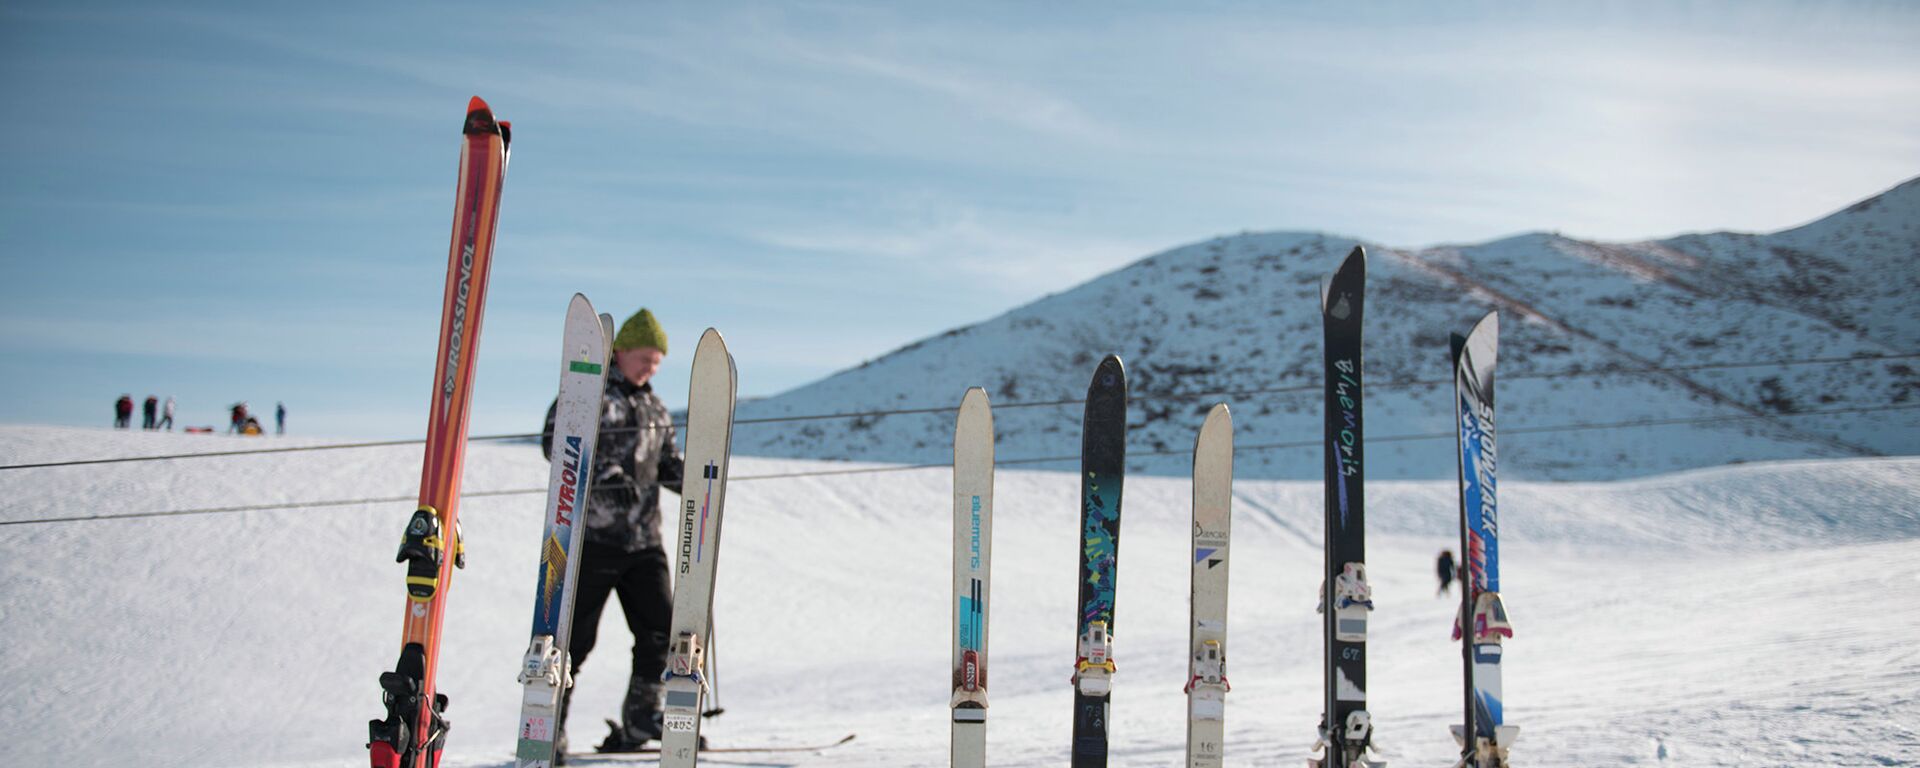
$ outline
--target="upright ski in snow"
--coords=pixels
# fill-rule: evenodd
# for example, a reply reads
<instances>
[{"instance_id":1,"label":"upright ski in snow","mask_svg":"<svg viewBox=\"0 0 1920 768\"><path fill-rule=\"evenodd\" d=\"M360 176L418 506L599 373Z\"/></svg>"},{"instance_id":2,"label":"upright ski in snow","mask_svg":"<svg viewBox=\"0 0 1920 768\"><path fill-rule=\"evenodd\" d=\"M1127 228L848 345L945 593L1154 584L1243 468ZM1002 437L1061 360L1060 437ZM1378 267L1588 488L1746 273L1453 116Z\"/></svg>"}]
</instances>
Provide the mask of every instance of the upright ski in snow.
<instances>
[{"instance_id":1,"label":"upright ski in snow","mask_svg":"<svg viewBox=\"0 0 1920 768\"><path fill-rule=\"evenodd\" d=\"M707 329L695 352L689 399L684 460L688 475L683 486L669 658L663 677L665 683L661 764L670 768L689 768L696 765L700 723L707 687L704 652L711 637L713 596L720 541L737 383L735 367L719 331Z\"/></svg>"},{"instance_id":2,"label":"upright ski in snow","mask_svg":"<svg viewBox=\"0 0 1920 768\"><path fill-rule=\"evenodd\" d=\"M987 392L978 387L966 390L959 412L954 436L953 517L953 591L955 618L952 647L951 736L951 765L955 768L982 768L985 764L988 663L988 633L995 435Z\"/></svg>"},{"instance_id":3,"label":"upright ski in snow","mask_svg":"<svg viewBox=\"0 0 1920 768\"><path fill-rule=\"evenodd\" d=\"M1320 610L1323 615L1324 679L1323 716L1315 749L1326 751L1308 763L1319 768L1363 768L1384 764L1370 758L1371 722L1366 706L1366 650L1368 614L1372 609L1371 592L1366 576L1364 537L1364 458L1362 325L1365 293L1366 259L1363 248L1355 247L1324 285L1322 295L1324 342L1324 480L1325 554Z\"/></svg>"},{"instance_id":4,"label":"upright ski in snow","mask_svg":"<svg viewBox=\"0 0 1920 768\"><path fill-rule=\"evenodd\" d=\"M444 745L446 696L435 690L441 630L453 568L464 565L457 515L474 366L488 282L500 196L508 158L510 124L496 120L484 100L473 97L466 113L438 351L433 379L418 508L408 522L396 561L407 564L407 589L401 653L394 671L380 674L386 718L370 721L368 749L372 768L436 768Z\"/></svg>"},{"instance_id":5,"label":"upright ski in snow","mask_svg":"<svg viewBox=\"0 0 1920 768\"><path fill-rule=\"evenodd\" d=\"M1461 515L1461 549L1465 567L1461 606L1454 629L1454 638L1462 640L1465 699L1464 726L1453 726L1453 734L1463 750L1460 764L1477 768L1505 768L1509 746L1518 738L1518 727L1504 724L1501 678L1502 640L1513 635L1500 594L1497 488L1497 456L1494 423L1494 389L1498 334L1498 313L1489 313L1465 336L1451 336L1458 444Z\"/></svg>"},{"instance_id":6,"label":"upright ski in snow","mask_svg":"<svg viewBox=\"0 0 1920 768\"><path fill-rule=\"evenodd\" d=\"M1231 689L1226 676L1229 550L1233 460L1232 420L1226 403L1215 404L1208 413L1196 441L1193 464L1193 520L1191 560L1190 639L1186 765L1190 768L1220 768L1223 758L1225 694Z\"/></svg>"},{"instance_id":7,"label":"upright ski in snow","mask_svg":"<svg viewBox=\"0 0 1920 768\"><path fill-rule=\"evenodd\" d=\"M1079 602L1075 673L1072 679L1075 688L1071 766L1075 768L1103 768L1107 763L1111 680L1115 669L1112 654L1118 540L1125 465L1127 386L1124 366L1117 356L1108 355L1099 365L1088 390L1083 421L1081 540L1079 563Z\"/></svg>"},{"instance_id":8,"label":"upright ski in snow","mask_svg":"<svg viewBox=\"0 0 1920 768\"><path fill-rule=\"evenodd\" d=\"M518 679L524 687L516 754L517 768L551 768L557 761L555 746L563 692L572 685L569 641L578 581L579 558L585 527L578 522L589 494L609 355L607 329L585 296L576 293L569 304L564 330L547 499L545 507L531 636Z\"/></svg>"}]
</instances>

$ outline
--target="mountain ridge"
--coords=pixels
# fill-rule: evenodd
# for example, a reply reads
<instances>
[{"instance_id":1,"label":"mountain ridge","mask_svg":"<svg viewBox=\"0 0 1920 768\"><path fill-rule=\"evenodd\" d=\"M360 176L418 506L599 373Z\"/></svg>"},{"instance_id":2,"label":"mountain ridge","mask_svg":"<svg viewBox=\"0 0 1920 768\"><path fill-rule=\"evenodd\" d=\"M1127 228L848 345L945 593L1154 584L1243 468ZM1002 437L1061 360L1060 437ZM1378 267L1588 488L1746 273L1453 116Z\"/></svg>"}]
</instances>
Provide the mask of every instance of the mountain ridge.
<instances>
[{"instance_id":1,"label":"mountain ridge","mask_svg":"<svg viewBox=\"0 0 1920 768\"><path fill-rule=\"evenodd\" d=\"M1130 420L1135 467L1153 473L1180 473L1208 398L1181 400L1192 393L1226 393L1240 429L1243 449L1236 468L1249 477L1300 478L1319 475L1314 393L1272 391L1312 386L1320 346L1317 299L1320 281L1350 248L1364 245L1370 261L1366 356L1373 477L1430 479L1453 472L1446 379L1446 338L1491 309L1503 312L1501 425L1528 430L1503 446L1510 471L1542 479L1601 480L1746 461L1920 452L1913 405L1920 381L1912 360L1871 358L1920 352L1920 326L1904 297L1920 294L1920 179L1913 179L1811 222L1771 233L1699 233L1624 243L1585 241L1541 230L1484 242L1403 249L1316 232L1241 233L1171 248L973 324L946 330L796 389L740 405L742 419L951 407L966 386L984 386L1004 412L995 416L1003 458L1074 456L1078 413L1070 405L1003 407L1076 399L1100 354L1118 352L1129 365L1135 399ZM750 455L920 463L947 459L951 419L935 412L750 425L736 433L736 451ZM1837 359L1862 360L1756 368L1752 362ZM1613 428L1592 425L1688 419L1699 423Z\"/></svg>"}]
</instances>

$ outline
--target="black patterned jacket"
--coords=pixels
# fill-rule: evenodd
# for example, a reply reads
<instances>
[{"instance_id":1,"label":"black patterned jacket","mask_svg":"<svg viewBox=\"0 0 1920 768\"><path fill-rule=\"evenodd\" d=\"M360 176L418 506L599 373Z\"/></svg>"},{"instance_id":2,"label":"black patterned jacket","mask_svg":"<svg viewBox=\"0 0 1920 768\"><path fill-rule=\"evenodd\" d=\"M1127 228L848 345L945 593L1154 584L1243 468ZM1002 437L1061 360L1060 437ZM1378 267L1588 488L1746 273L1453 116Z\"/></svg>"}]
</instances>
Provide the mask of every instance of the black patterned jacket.
<instances>
[{"instance_id":1,"label":"black patterned jacket","mask_svg":"<svg viewBox=\"0 0 1920 768\"><path fill-rule=\"evenodd\" d=\"M652 391L651 383L635 386L610 361L604 394L591 493L585 518L585 541L628 552L663 548L660 521L660 489L664 487L678 494L681 490L684 463L675 443L675 432L668 409ZM543 454L550 458L557 401L547 411L542 440Z\"/></svg>"}]
</instances>

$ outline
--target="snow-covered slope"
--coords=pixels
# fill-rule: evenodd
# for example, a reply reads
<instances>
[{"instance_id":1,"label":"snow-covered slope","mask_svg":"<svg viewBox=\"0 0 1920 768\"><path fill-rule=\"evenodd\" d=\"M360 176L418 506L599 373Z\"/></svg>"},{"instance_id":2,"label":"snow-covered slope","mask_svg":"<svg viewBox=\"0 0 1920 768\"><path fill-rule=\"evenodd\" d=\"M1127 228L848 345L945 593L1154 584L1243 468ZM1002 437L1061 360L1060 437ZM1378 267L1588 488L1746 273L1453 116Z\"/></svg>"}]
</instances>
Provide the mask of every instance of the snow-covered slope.
<instances>
[{"instance_id":1,"label":"snow-covered slope","mask_svg":"<svg viewBox=\"0 0 1920 768\"><path fill-rule=\"evenodd\" d=\"M1805 461L1712 469L1616 483L1510 483L1503 485L1504 577L1518 635L1508 646L1509 719L1524 729L1514 757L1530 765L1884 765L1920 763L1920 658L1912 650L1920 620L1920 458ZM0 762L14 766L364 766L365 721L380 711L375 676L394 662L403 595L393 552L408 502L0 527ZM756 479L847 464L737 457L717 602L722 716L708 727L716 743L801 744L858 732L858 741L828 753L703 760L703 764L880 767L943 766L946 758L949 473L939 470ZM1229 765L1300 764L1318 717L1319 484L1244 479L1235 484ZM1002 469L997 477L991 755L996 766L1058 766L1067 760L1077 489L1073 473ZM1448 481L1372 482L1370 569L1376 588L1370 697L1384 754L1398 765L1448 765L1454 750L1445 726L1459 717L1459 649L1447 640L1453 603L1433 596L1432 556L1453 540L1454 490ZM412 495L420 454L416 446L0 472L0 520ZM452 586L441 685L451 696L450 766L507 766L519 690L513 680L530 621L538 537L538 495L469 497L462 505L471 563ZM1173 476L1129 481L1117 600L1116 767L1175 764L1182 742L1189 482ZM0 427L0 463L287 444L69 429ZM580 742L598 740L598 718L615 713L626 670L625 629L610 611L599 648L583 667L574 721ZM475 444L468 460L469 493L541 486L545 467L529 445Z\"/></svg>"},{"instance_id":2,"label":"snow-covered slope","mask_svg":"<svg viewBox=\"0 0 1920 768\"><path fill-rule=\"evenodd\" d=\"M1443 437L1384 442L1386 436L1446 435L1452 412L1444 391L1448 333L1463 330L1490 308L1503 311L1500 389L1503 469L1515 476L1545 479L1611 479L1746 461L1920 453L1920 360L1910 358L1789 366L1750 366L1752 362L1920 353L1920 184L1919 178L1808 225L1768 235L1720 233L1625 244L1584 242L1550 234L1526 234L1480 245L1401 249L1370 244L1367 353L1370 477L1439 479L1455 472L1451 447ZM996 425L1005 459L1076 454L1079 411L1072 405L1009 410L1006 404L1079 398L1100 355L1116 351L1128 362L1134 395L1132 463L1159 474L1184 471L1184 450L1212 401L1232 403L1244 445L1276 445L1242 455L1244 476L1309 479L1319 475L1317 393L1257 391L1312 385L1320 351L1318 283L1359 240L1314 234L1276 233L1226 237L1170 250L997 317L907 346L854 369L774 397L742 404L742 419L955 406L965 386L986 386L996 402ZM736 449L748 455L912 462L944 461L947 413L741 424ZM1603 429L1555 427L1722 417L1733 420Z\"/></svg>"}]
</instances>

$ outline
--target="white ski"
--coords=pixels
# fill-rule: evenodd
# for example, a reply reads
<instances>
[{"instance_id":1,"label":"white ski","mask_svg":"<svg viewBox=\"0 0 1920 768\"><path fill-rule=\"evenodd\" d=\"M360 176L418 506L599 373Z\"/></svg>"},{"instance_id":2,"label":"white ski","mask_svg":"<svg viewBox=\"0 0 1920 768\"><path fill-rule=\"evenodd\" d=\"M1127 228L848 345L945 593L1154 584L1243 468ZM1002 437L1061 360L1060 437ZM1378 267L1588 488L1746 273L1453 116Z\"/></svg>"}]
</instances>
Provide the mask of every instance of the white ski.
<instances>
[{"instance_id":1,"label":"white ski","mask_svg":"<svg viewBox=\"0 0 1920 768\"><path fill-rule=\"evenodd\" d=\"M703 334L695 353L689 394L678 552L668 661L665 673L661 765L667 768L691 768L697 764L700 722L707 688L704 655L711 633L713 596L734 415L737 380L734 363L719 332L710 328Z\"/></svg>"},{"instance_id":2,"label":"white ski","mask_svg":"<svg viewBox=\"0 0 1920 768\"><path fill-rule=\"evenodd\" d=\"M966 390L958 415L954 437L953 520L953 591L955 619L952 649L951 738L951 765L955 768L982 768L985 764L987 701L988 635L992 506L995 437L989 401L986 391L977 387Z\"/></svg>"},{"instance_id":3,"label":"white ski","mask_svg":"<svg viewBox=\"0 0 1920 768\"><path fill-rule=\"evenodd\" d=\"M579 522L588 498L609 354L607 327L583 295L574 294L566 318L547 495L531 638L518 678L524 687L516 755L517 768L549 768L556 762L555 741L560 723L559 709L565 689L572 685L570 658L567 653L578 581L578 557L585 528Z\"/></svg>"},{"instance_id":4,"label":"white ski","mask_svg":"<svg viewBox=\"0 0 1920 768\"><path fill-rule=\"evenodd\" d=\"M1219 768L1223 759L1225 695L1230 689L1226 672L1229 547L1233 460L1232 420L1227 404L1215 404L1208 412L1195 444L1193 467L1193 519L1191 560L1190 637L1186 763L1189 768Z\"/></svg>"}]
</instances>

